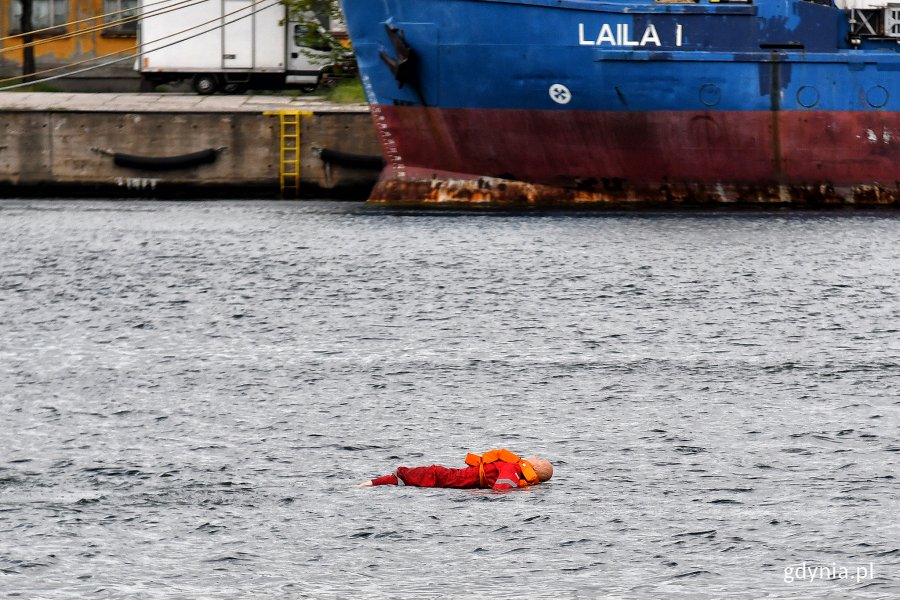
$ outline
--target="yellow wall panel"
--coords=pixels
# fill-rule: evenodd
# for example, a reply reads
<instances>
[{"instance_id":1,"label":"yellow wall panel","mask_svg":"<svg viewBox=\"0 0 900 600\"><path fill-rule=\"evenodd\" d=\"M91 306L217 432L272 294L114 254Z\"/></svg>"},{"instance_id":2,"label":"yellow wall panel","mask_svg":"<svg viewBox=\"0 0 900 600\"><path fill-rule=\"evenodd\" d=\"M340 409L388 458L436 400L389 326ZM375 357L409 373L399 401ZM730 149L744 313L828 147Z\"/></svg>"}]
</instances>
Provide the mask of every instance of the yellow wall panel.
<instances>
[{"instance_id":1,"label":"yellow wall panel","mask_svg":"<svg viewBox=\"0 0 900 600\"><path fill-rule=\"evenodd\" d=\"M135 54L136 37L132 35L102 35L104 4L103 0L69 0L67 24L38 34L35 41L35 56L40 64L62 65L99 57L120 58ZM20 67L22 63L22 37L13 33L18 31L18 23L12 23L12 0L0 0L0 68Z\"/></svg>"}]
</instances>

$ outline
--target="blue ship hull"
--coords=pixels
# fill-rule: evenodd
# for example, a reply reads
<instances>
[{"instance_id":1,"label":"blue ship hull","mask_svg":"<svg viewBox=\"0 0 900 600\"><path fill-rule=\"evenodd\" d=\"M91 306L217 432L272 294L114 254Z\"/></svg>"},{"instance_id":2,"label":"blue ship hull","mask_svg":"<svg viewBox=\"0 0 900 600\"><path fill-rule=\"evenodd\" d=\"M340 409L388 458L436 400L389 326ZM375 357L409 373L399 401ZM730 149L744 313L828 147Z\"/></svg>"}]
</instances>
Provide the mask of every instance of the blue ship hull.
<instances>
[{"instance_id":1,"label":"blue ship hull","mask_svg":"<svg viewBox=\"0 0 900 600\"><path fill-rule=\"evenodd\" d=\"M684 203L894 204L900 201L900 45L883 31L861 32L850 11L805 0L759 0L753 3L557 0L341 0L388 165L371 199L389 202L448 202L505 204ZM879 17L887 9L875 8L867 13Z\"/></svg>"}]
</instances>

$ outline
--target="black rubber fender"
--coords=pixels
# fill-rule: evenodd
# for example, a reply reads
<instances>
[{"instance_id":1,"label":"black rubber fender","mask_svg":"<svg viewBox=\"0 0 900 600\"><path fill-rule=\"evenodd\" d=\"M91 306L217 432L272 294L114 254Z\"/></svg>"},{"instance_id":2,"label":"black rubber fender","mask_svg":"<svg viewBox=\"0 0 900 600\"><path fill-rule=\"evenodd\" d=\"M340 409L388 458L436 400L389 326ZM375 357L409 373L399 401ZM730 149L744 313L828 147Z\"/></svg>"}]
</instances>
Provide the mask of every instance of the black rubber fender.
<instances>
[{"instance_id":1,"label":"black rubber fender","mask_svg":"<svg viewBox=\"0 0 900 600\"><path fill-rule=\"evenodd\" d=\"M363 155L348 153L327 149L320 149L319 154L322 161L328 163L340 166L364 169L381 170L384 166L384 160L382 156Z\"/></svg>"},{"instance_id":2,"label":"black rubber fender","mask_svg":"<svg viewBox=\"0 0 900 600\"><path fill-rule=\"evenodd\" d=\"M118 153L113 153L113 161L116 166L145 170L158 171L181 169L189 168L211 163L217 159L217 150L211 148L192 153L166 157L155 157L141 156Z\"/></svg>"}]
</instances>

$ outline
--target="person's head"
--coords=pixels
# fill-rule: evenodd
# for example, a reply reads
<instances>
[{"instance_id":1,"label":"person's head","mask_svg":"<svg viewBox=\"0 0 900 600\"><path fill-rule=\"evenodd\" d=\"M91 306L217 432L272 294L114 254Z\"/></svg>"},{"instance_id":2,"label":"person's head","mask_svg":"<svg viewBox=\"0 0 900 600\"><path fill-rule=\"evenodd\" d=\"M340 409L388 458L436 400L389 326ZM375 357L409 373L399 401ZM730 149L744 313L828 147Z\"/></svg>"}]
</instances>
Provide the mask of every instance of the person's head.
<instances>
[{"instance_id":1,"label":"person's head","mask_svg":"<svg viewBox=\"0 0 900 600\"><path fill-rule=\"evenodd\" d=\"M547 460L536 457L527 458L527 462L531 465L541 482L546 482L553 476L553 468L551 463Z\"/></svg>"}]
</instances>

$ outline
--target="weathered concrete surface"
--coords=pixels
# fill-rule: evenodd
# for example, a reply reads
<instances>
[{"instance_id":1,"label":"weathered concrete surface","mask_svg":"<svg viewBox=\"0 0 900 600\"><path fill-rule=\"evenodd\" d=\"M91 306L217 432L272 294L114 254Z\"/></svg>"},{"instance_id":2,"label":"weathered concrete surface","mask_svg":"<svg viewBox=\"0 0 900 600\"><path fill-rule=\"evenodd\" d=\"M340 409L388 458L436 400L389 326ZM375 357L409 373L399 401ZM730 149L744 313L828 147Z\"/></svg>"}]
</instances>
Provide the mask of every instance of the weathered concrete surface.
<instances>
[{"instance_id":1,"label":"weathered concrete surface","mask_svg":"<svg viewBox=\"0 0 900 600\"><path fill-rule=\"evenodd\" d=\"M207 96L164 94L85 94L0 92L0 196L42 193L82 195L97 193L131 196L206 196L211 195L279 197L280 191L280 118L264 113L283 110L311 112L301 120L301 195L366 197L378 175L378 171L324 164L316 149L325 148L351 154L380 156L381 149L366 105L336 105L314 100L277 96ZM173 157L211 148L220 149L214 162L193 167L159 171L115 166L111 153L121 153L146 157Z\"/></svg>"}]
</instances>

